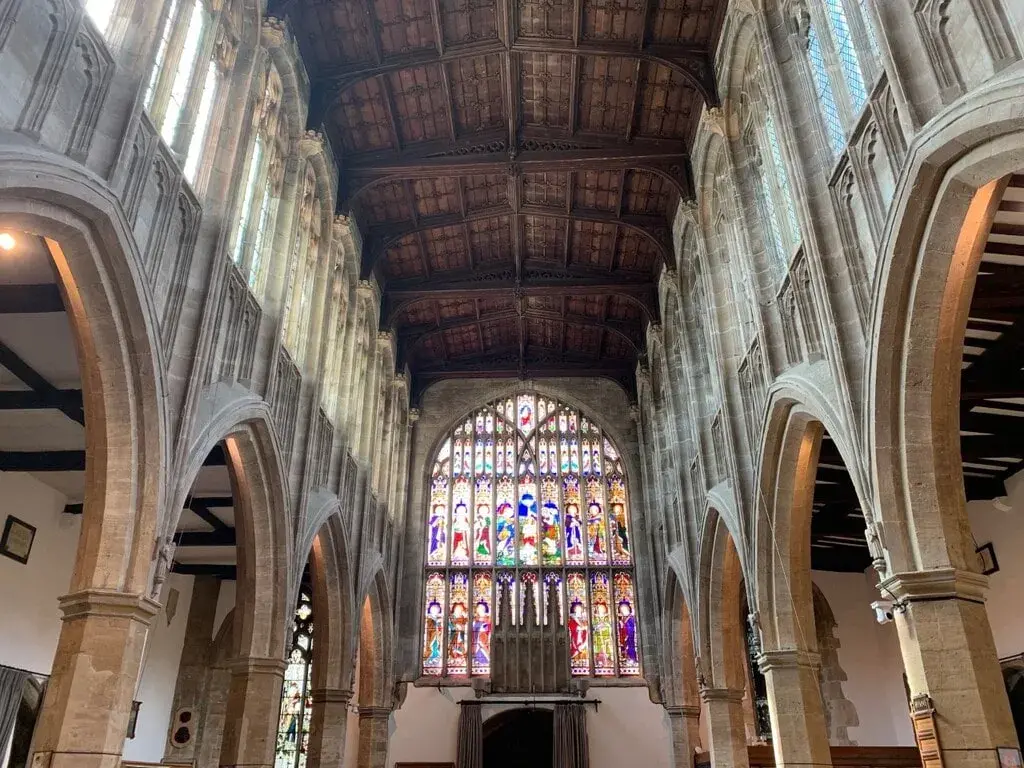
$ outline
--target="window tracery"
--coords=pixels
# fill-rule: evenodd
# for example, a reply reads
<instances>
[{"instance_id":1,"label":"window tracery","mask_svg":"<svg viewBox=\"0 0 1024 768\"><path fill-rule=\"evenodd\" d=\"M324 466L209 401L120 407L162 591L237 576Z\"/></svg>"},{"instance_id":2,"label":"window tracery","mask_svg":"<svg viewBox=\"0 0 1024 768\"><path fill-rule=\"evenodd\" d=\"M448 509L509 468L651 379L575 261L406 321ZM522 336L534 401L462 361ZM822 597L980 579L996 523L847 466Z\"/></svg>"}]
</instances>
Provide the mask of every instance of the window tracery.
<instances>
[{"instance_id":1,"label":"window tracery","mask_svg":"<svg viewBox=\"0 0 1024 768\"><path fill-rule=\"evenodd\" d=\"M514 624L547 622L553 614L565 629L572 676L635 676L641 673L626 479L621 455L600 428L577 409L531 392L493 402L466 417L445 437L433 463L428 502L422 649L422 670L424 675L457 677L488 676L491 671L491 635L503 615ZM537 615L526 617L527 606Z\"/></svg>"}]
</instances>

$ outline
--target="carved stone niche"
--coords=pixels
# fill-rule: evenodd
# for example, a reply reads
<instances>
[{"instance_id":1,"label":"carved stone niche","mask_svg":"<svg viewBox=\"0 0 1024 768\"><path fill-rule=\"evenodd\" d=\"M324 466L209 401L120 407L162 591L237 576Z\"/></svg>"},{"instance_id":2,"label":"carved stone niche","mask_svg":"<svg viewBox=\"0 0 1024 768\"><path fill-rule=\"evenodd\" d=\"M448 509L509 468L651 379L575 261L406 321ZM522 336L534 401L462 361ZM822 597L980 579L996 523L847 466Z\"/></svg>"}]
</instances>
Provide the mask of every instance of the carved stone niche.
<instances>
[{"instance_id":1,"label":"carved stone niche","mask_svg":"<svg viewBox=\"0 0 1024 768\"><path fill-rule=\"evenodd\" d=\"M546 604L547 609L544 613L535 602L533 589L523 589L523 605L513 607L512 592L515 582L498 581L497 588L500 608L492 642L491 693L546 693L579 694L578 686L569 673L567 630L563 623L558 597L553 586L541 584L538 592L542 606Z\"/></svg>"}]
</instances>

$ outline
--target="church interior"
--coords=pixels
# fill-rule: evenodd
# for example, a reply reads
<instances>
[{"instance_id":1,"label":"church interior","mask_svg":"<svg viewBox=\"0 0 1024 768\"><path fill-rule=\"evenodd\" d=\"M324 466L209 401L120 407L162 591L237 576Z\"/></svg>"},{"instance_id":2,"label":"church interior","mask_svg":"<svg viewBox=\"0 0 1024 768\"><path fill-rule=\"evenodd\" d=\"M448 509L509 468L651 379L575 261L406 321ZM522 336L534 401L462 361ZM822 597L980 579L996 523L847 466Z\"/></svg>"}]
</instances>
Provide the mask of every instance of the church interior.
<instances>
[{"instance_id":1,"label":"church interior","mask_svg":"<svg viewBox=\"0 0 1024 768\"><path fill-rule=\"evenodd\" d=\"M1024 572L1012 550L1024 536L1024 280L1024 2L1020 0L0 0L0 768L1020 768L1024 721Z\"/></svg>"}]
</instances>

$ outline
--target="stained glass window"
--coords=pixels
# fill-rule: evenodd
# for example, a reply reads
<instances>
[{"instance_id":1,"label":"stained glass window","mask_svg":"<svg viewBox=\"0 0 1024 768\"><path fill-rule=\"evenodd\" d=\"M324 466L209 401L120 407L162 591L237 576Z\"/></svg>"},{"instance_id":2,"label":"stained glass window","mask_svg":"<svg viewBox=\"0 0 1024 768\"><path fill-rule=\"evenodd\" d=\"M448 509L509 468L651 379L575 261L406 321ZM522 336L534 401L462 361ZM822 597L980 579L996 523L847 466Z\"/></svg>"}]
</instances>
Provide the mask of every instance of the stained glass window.
<instances>
[{"instance_id":1,"label":"stained glass window","mask_svg":"<svg viewBox=\"0 0 1024 768\"><path fill-rule=\"evenodd\" d=\"M838 55L853 109L857 113L867 100L867 91L860 61L851 33L844 6L844 0L826 0L826 13L836 51Z\"/></svg>"},{"instance_id":2,"label":"stained glass window","mask_svg":"<svg viewBox=\"0 0 1024 768\"><path fill-rule=\"evenodd\" d=\"M298 605L294 615L291 648L285 671L275 755L275 768L305 768L312 706L311 697L312 651L314 625L311 590L305 579L300 590Z\"/></svg>"},{"instance_id":3,"label":"stained glass window","mask_svg":"<svg viewBox=\"0 0 1024 768\"><path fill-rule=\"evenodd\" d=\"M424 676L488 677L491 669L491 636L503 614L514 623L557 621L566 630L570 672L576 676L635 676L640 674L628 487L621 455L600 427L573 407L530 392L496 401L460 420L442 441L432 466L427 511L425 594L423 606L422 669Z\"/></svg>"}]
</instances>

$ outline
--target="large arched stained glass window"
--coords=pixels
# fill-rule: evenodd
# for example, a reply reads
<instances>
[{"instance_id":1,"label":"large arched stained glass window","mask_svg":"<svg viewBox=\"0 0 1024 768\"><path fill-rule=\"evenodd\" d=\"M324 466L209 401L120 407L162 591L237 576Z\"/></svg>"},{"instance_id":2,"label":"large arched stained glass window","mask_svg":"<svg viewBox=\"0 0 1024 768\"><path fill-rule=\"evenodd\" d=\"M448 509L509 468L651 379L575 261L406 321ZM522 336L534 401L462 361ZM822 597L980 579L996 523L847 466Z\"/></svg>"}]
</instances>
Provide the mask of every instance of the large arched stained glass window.
<instances>
[{"instance_id":1,"label":"large arched stained glass window","mask_svg":"<svg viewBox=\"0 0 1024 768\"><path fill-rule=\"evenodd\" d=\"M312 703L311 699L313 623L312 596L308 580L304 578L300 591L298 603L294 616L292 641L285 671L275 755L274 768L305 768L306 762Z\"/></svg>"},{"instance_id":2,"label":"large arched stained glass window","mask_svg":"<svg viewBox=\"0 0 1024 768\"><path fill-rule=\"evenodd\" d=\"M489 676L491 667L491 634L507 600L512 623L523 622L526 604L535 606L537 623L548 620L551 599L558 601L554 612L567 634L570 672L575 676L635 676L640 674L638 631L626 477L619 451L594 422L572 407L533 393L498 400L464 418L443 440L432 468L428 506L422 668L424 675L458 677Z\"/></svg>"}]
</instances>

